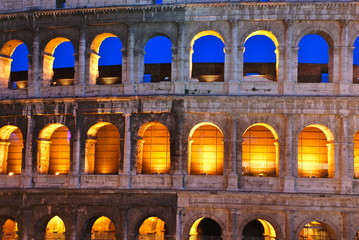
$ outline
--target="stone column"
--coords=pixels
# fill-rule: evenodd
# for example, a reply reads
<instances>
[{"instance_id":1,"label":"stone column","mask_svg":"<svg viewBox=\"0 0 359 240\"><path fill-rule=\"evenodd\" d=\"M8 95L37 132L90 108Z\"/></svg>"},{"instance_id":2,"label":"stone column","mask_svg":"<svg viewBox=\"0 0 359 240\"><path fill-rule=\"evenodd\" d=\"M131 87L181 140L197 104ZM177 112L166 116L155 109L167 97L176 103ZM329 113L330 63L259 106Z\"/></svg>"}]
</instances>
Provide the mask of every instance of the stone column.
<instances>
[{"instance_id":1,"label":"stone column","mask_svg":"<svg viewBox=\"0 0 359 240\"><path fill-rule=\"evenodd\" d=\"M69 240L77 240L77 222L78 224L77 213L76 208L72 208L74 209L71 209L71 225L69 226L67 226L66 230L65 234L67 235L66 233L69 232L68 234L69 236Z\"/></svg>"},{"instance_id":2,"label":"stone column","mask_svg":"<svg viewBox=\"0 0 359 240\"><path fill-rule=\"evenodd\" d=\"M349 45L349 28L350 20L345 19L340 21L340 31L341 29L340 36L340 47L339 58L340 62L339 71L338 77L339 77L338 85L339 89L339 94L342 95L347 95L351 93L351 85L353 81L353 52L354 48L350 46Z\"/></svg>"},{"instance_id":3,"label":"stone column","mask_svg":"<svg viewBox=\"0 0 359 240\"><path fill-rule=\"evenodd\" d=\"M278 85L278 92L279 94L283 94L284 93L284 89L285 75L286 75L285 70L286 72L285 65L286 49L283 47L277 47L277 49L275 50L277 58L276 63L276 77Z\"/></svg>"},{"instance_id":4,"label":"stone column","mask_svg":"<svg viewBox=\"0 0 359 240\"><path fill-rule=\"evenodd\" d=\"M227 137L231 138L227 141L225 142L229 145L224 149L229 152L228 153L228 157L225 156L224 160L225 159L230 159L227 169L229 170L224 173L227 175L227 190L238 190L238 184L237 157L238 157L237 152L237 146L238 148L237 141L238 122L238 118L234 118L231 122L231 134Z\"/></svg>"},{"instance_id":5,"label":"stone column","mask_svg":"<svg viewBox=\"0 0 359 240\"><path fill-rule=\"evenodd\" d=\"M296 235L294 224L295 219L294 212L292 211L285 211L285 226L283 226L284 232L283 240L284 239L295 239L295 233Z\"/></svg>"},{"instance_id":6,"label":"stone column","mask_svg":"<svg viewBox=\"0 0 359 240\"><path fill-rule=\"evenodd\" d=\"M293 32L292 34L294 22L293 20L286 20L284 21L285 31L285 46L283 46L283 56L279 59L283 61L283 74L282 78L285 85L288 83L288 84L292 84L296 82L297 82L297 74L298 64L296 61L295 66L293 60L298 58L297 53L298 55L298 49L296 49L292 47L293 43L293 38L292 40Z\"/></svg>"},{"instance_id":7,"label":"stone column","mask_svg":"<svg viewBox=\"0 0 359 240\"><path fill-rule=\"evenodd\" d=\"M42 72L43 70L42 79L42 83L41 85L46 87L50 86L53 78L54 73L53 68L54 56L50 54L46 53L44 53L43 56L43 61Z\"/></svg>"},{"instance_id":8,"label":"stone column","mask_svg":"<svg viewBox=\"0 0 359 240\"><path fill-rule=\"evenodd\" d=\"M127 113L128 114L124 114L125 120L125 132L124 141L123 162L123 168L121 173L120 171L120 187L123 188L130 188L131 186L131 128L130 130L131 122L131 114Z\"/></svg>"},{"instance_id":9,"label":"stone column","mask_svg":"<svg viewBox=\"0 0 359 240\"><path fill-rule=\"evenodd\" d=\"M339 94L339 83L340 85L339 77L340 79L341 61L340 56L341 48L337 46L333 46L329 51L329 62L328 66L329 82L331 82L337 84L336 94Z\"/></svg>"},{"instance_id":10,"label":"stone column","mask_svg":"<svg viewBox=\"0 0 359 240\"><path fill-rule=\"evenodd\" d=\"M22 182L22 187L27 188L33 187L32 186L33 165L33 153L32 155L33 141L34 138L33 133L33 119L31 115L31 109L28 109L27 122L27 131L25 144L24 149L25 149L25 153L23 157L24 158L23 160L25 161L23 166L24 166Z\"/></svg>"},{"instance_id":11,"label":"stone column","mask_svg":"<svg viewBox=\"0 0 359 240\"><path fill-rule=\"evenodd\" d=\"M177 208L176 219L176 230L175 239L178 240L182 240L182 230L183 232L182 225L183 211L184 209L180 207Z\"/></svg>"},{"instance_id":12,"label":"stone column","mask_svg":"<svg viewBox=\"0 0 359 240\"><path fill-rule=\"evenodd\" d=\"M239 55L239 51L242 48L238 46L238 37L239 21L237 20L232 20L234 21L230 21L231 37L231 44L230 46L225 48L225 71L224 73L225 81L228 82L228 93L231 94L238 94L239 88L239 80L242 79L242 76L239 76L239 67L244 65L240 65L238 57Z\"/></svg>"},{"instance_id":13,"label":"stone column","mask_svg":"<svg viewBox=\"0 0 359 240\"><path fill-rule=\"evenodd\" d=\"M8 150L10 143L9 141L5 140L0 140L0 173L6 174L7 170L7 166Z\"/></svg>"},{"instance_id":14,"label":"stone column","mask_svg":"<svg viewBox=\"0 0 359 240\"><path fill-rule=\"evenodd\" d=\"M33 34L34 36L33 42L32 61L32 74L31 79L28 79L28 93L29 97L38 97L39 95L40 84L42 80L41 78L40 61L40 47L39 38L40 38L38 29L35 29Z\"/></svg>"},{"instance_id":15,"label":"stone column","mask_svg":"<svg viewBox=\"0 0 359 240\"><path fill-rule=\"evenodd\" d=\"M124 52L123 60L122 64L123 68L124 66L123 73L125 72L124 77L122 82L124 86L124 93L127 94L133 94L134 92L134 82L135 72L134 68L135 64L134 50L135 46L134 31L134 25L128 25L128 31L127 48Z\"/></svg>"},{"instance_id":16,"label":"stone column","mask_svg":"<svg viewBox=\"0 0 359 240\"><path fill-rule=\"evenodd\" d=\"M11 62L14 60L7 56L0 55L0 87L1 89L5 89L9 87L10 80L11 66Z\"/></svg>"},{"instance_id":17,"label":"stone column","mask_svg":"<svg viewBox=\"0 0 359 240\"><path fill-rule=\"evenodd\" d=\"M86 52L87 54L86 47L86 36L87 28L86 26L82 26L80 30L79 48L78 53L78 62L76 70L75 81L75 85L78 85L82 87L80 87L75 89L79 89L77 93L77 96L81 96L85 95L85 89L86 83L85 85L86 73Z\"/></svg>"},{"instance_id":18,"label":"stone column","mask_svg":"<svg viewBox=\"0 0 359 240\"><path fill-rule=\"evenodd\" d=\"M126 209L122 209L122 230L121 235L123 236L119 239L123 240L127 240L131 238L128 237L128 216L127 211Z\"/></svg>"},{"instance_id":19,"label":"stone column","mask_svg":"<svg viewBox=\"0 0 359 240\"><path fill-rule=\"evenodd\" d=\"M295 190L295 177L298 177L298 170L297 172L298 166L297 157L294 155L298 152L297 146L293 146L293 115L289 114L285 117L286 124L284 125L286 126L285 131L285 142L283 145L283 150L281 150L282 161L285 161L280 165L284 166L282 168L284 172L284 187L283 191L286 192L294 192Z\"/></svg>"},{"instance_id":20,"label":"stone column","mask_svg":"<svg viewBox=\"0 0 359 240\"><path fill-rule=\"evenodd\" d=\"M81 132L79 124L76 124L75 131L75 135L73 139L73 151L72 149L73 160L72 164L73 168L71 172L70 173L70 178L71 180L70 187L75 188L81 187L80 186L80 165L81 157L80 159L81 143ZM74 114L75 122L79 121L78 120L77 117L76 109L74 110Z\"/></svg>"}]
</instances>

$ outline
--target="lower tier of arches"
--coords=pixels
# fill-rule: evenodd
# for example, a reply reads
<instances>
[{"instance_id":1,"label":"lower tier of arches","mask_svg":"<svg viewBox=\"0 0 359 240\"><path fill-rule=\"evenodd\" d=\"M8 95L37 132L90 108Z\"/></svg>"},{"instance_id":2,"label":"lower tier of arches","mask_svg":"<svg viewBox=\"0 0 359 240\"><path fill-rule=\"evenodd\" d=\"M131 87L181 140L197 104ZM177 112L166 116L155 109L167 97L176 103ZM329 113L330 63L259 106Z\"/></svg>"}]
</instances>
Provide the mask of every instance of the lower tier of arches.
<instances>
[{"instance_id":1,"label":"lower tier of arches","mask_svg":"<svg viewBox=\"0 0 359 240\"><path fill-rule=\"evenodd\" d=\"M273 240L296 239L304 240L315 239L325 240L338 239L358 239L359 227L359 211L356 207L359 203L359 199L354 196L313 194L242 192L216 191L187 191L135 190L131 191L119 190L96 190L92 189L74 190L39 189L17 190L0 191L0 224L2 228L0 239L43 240L61 239L82 240L117 240L171 240L189 239L194 240Z\"/></svg>"}]
</instances>

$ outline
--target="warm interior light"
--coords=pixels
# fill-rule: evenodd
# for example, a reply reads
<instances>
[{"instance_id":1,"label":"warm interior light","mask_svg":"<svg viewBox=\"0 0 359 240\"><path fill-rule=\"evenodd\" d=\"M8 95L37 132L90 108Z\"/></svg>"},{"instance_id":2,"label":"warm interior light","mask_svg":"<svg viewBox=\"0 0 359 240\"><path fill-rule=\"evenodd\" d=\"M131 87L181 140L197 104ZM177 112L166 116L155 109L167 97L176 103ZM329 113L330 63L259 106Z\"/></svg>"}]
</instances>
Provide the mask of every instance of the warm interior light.
<instances>
[{"instance_id":1,"label":"warm interior light","mask_svg":"<svg viewBox=\"0 0 359 240\"><path fill-rule=\"evenodd\" d=\"M190 162L190 174L199 175L219 175L223 174L223 155L224 153L223 136L221 132L217 127L212 124L202 124L194 130L191 137L189 142L190 148L189 154Z\"/></svg>"},{"instance_id":2,"label":"warm interior light","mask_svg":"<svg viewBox=\"0 0 359 240\"><path fill-rule=\"evenodd\" d=\"M141 140L143 145L142 148L142 173L149 174L160 174L169 173L170 169L170 138L169 133L167 129L163 124L157 123L150 123L144 131L143 136Z\"/></svg>"},{"instance_id":3,"label":"warm interior light","mask_svg":"<svg viewBox=\"0 0 359 240\"><path fill-rule=\"evenodd\" d=\"M11 176L15 174L13 172L9 172L8 175Z\"/></svg>"},{"instance_id":4,"label":"warm interior light","mask_svg":"<svg viewBox=\"0 0 359 240\"><path fill-rule=\"evenodd\" d=\"M313 221L309 223L308 223L304 226L300 232L300 239L330 239L330 236L328 232L325 228L322 223L314 221Z\"/></svg>"},{"instance_id":5,"label":"warm interior light","mask_svg":"<svg viewBox=\"0 0 359 240\"><path fill-rule=\"evenodd\" d=\"M60 173L58 172L56 172L55 175L60 175Z\"/></svg>"},{"instance_id":6,"label":"warm interior light","mask_svg":"<svg viewBox=\"0 0 359 240\"><path fill-rule=\"evenodd\" d=\"M56 216L55 215L48 223L46 229L46 233L45 240L56 239L65 239L65 231L66 231L64 223L60 217Z\"/></svg>"},{"instance_id":7,"label":"warm interior light","mask_svg":"<svg viewBox=\"0 0 359 240\"><path fill-rule=\"evenodd\" d=\"M138 240L147 239L153 239L164 240L165 238L166 233L167 229L165 227L165 222L160 219L161 218L155 217L149 217L144 221L139 229L139 235Z\"/></svg>"},{"instance_id":8,"label":"warm interior light","mask_svg":"<svg viewBox=\"0 0 359 240\"><path fill-rule=\"evenodd\" d=\"M91 230L91 239L95 239L94 240L98 239L102 239L115 240L116 238L116 234L115 227L112 221L108 218L104 216L100 217L94 222L94 223Z\"/></svg>"},{"instance_id":9,"label":"warm interior light","mask_svg":"<svg viewBox=\"0 0 359 240\"><path fill-rule=\"evenodd\" d=\"M6 239L13 240L18 239L18 233L17 235L18 230L18 226L16 222L11 219L7 219L2 227L2 233L4 237L1 239Z\"/></svg>"},{"instance_id":10,"label":"warm interior light","mask_svg":"<svg viewBox=\"0 0 359 240\"><path fill-rule=\"evenodd\" d=\"M359 132L356 132L356 133L354 137L354 176L355 178L359 178Z\"/></svg>"},{"instance_id":11,"label":"warm interior light","mask_svg":"<svg viewBox=\"0 0 359 240\"><path fill-rule=\"evenodd\" d=\"M278 160L278 147L277 140L274 134L273 135L274 130L268 128L266 125L257 124L253 125L247 129L243 136L242 153L242 174L249 176L276 176L276 167Z\"/></svg>"}]
</instances>

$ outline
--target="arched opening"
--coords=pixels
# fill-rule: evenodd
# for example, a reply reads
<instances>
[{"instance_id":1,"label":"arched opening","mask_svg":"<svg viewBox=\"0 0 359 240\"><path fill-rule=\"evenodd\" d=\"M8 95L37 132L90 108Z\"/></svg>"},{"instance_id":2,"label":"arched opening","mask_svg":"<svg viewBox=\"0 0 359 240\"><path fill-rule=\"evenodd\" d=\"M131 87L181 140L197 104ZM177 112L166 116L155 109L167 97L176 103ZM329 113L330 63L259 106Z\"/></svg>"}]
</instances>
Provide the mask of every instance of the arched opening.
<instances>
[{"instance_id":1,"label":"arched opening","mask_svg":"<svg viewBox=\"0 0 359 240\"><path fill-rule=\"evenodd\" d=\"M98 218L94 223L91 230L91 240L116 240L116 232L114 224L110 219L104 216L102 216Z\"/></svg>"},{"instance_id":2,"label":"arched opening","mask_svg":"<svg viewBox=\"0 0 359 240\"><path fill-rule=\"evenodd\" d=\"M5 174L12 175L17 174L21 174L22 167L23 151L24 145L22 133L18 127L12 125L8 125L0 128L0 173Z\"/></svg>"},{"instance_id":3,"label":"arched opening","mask_svg":"<svg viewBox=\"0 0 359 240\"><path fill-rule=\"evenodd\" d=\"M196 78L201 82L224 82L224 61L225 57L224 52L224 47L225 47L223 38L215 31L210 30L198 33L194 38L191 43L192 51L191 55L192 69L192 78Z\"/></svg>"},{"instance_id":4,"label":"arched opening","mask_svg":"<svg viewBox=\"0 0 359 240\"><path fill-rule=\"evenodd\" d=\"M117 37L107 37L102 41L99 50L99 54L98 71L99 76L97 80L97 84L103 85L114 84L120 84L122 80L122 44L121 40Z\"/></svg>"},{"instance_id":5,"label":"arched opening","mask_svg":"<svg viewBox=\"0 0 359 240\"><path fill-rule=\"evenodd\" d=\"M167 235L168 235L168 231L166 225L164 221L157 217L148 217L142 224L139 229L139 235L138 240L148 240L152 239L159 240L165 240Z\"/></svg>"},{"instance_id":6,"label":"arched opening","mask_svg":"<svg viewBox=\"0 0 359 240\"><path fill-rule=\"evenodd\" d=\"M145 51L144 62L145 66L143 83L150 82L171 81L171 74L172 52L172 43L170 39L164 36L157 36L148 40L145 46Z\"/></svg>"},{"instance_id":7,"label":"arched opening","mask_svg":"<svg viewBox=\"0 0 359 240\"><path fill-rule=\"evenodd\" d=\"M193 128L190 133L188 147L189 145L189 173L192 175L222 175L223 173L224 146L223 141L223 135L219 128L213 124L209 123L202 123Z\"/></svg>"},{"instance_id":8,"label":"arched opening","mask_svg":"<svg viewBox=\"0 0 359 240\"><path fill-rule=\"evenodd\" d=\"M7 219L2 227L2 240L18 240L18 227L17 222L11 219Z\"/></svg>"},{"instance_id":9,"label":"arched opening","mask_svg":"<svg viewBox=\"0 0 359 240\"><path fill-rule=\"evenodd\" d=\"M40 133L38 143L38 151L37 155L38 161L38 172L40 173L60 175L61 174L68 174L70 170L70 146L71 136L70 132L67 127L60 124L51 124L44 128Z\"/></svg>"},{"instance_id":10,"label":"arched opening","mask_svg":"<svg viewBox=\"0 0 359 240\"><path fill-rule=\"evenodd\" d=\"M243 240L275 240L276 238L276 232L272 225L267 221L262 219L257 219L249 222L244 228L242 233L243 237Z\"/></svg>"},{"instance_id":11,"label":"arched opening","mask_svg":"<svg viewBox=\"0 0 359 240\"><path fill-rule=\"evenodd\" d=\"M44 80L49 81L52 86L56 86L73 85L74 83L75 72L74 65L75 63L74 48L70 40L66 38L59 37L50 41L46 46L44 52L43 72L43 76Z\"/></svg>"},{"instance_id":12,"label":"arched opening","mask_svg":"<svg viewBox=\"0 0 359 240\"><path fill-rule=\"evenodd\" d=\"M277 77L277 67L279 56L279 54L277 50L278 42L275 37L272 33L267 31L259 30L249 35L246 40L244 44L245 49L243 59L243 72L244 76L259 77L263 77L272 81L276 81Z\"/></svg>"},{"instance_id":13,"label":"arched opening","mask_svg":"<svg viewBox=\"0 0 359 240\"><path fill-rule=\"evenodd\" d=\"M0 79L2 87L8 87L12 89L18 89L27 87L28 79L28 50L26 45L22 41L18 40L11 40L6 43L1 50L0 60L2 64L0 66L1 69L0 74Z\"/></svg>"},{"instance_id":14,"label":"arched opening","mask_svg":"<svg viewBox=\"0 0 359 240\"><path fill-rule=\"evenodd\" d=\"M359 83L359 37L357 37L354 43L353 58L353 83Z\"/></svg>"},{"instance_id":15,"label":"arched opening","mask_svg":"<svg viewBox=\"0 0 359 240\"><path fill-rule=\"evenodd\" d=\"M217 222L210 218L201 218L197 220L196 220L192 226L190 230L190 240L221 240L222 230L220 226Z\"/></svg>"},{"instance_id":16,"label":"arched opening","mask_svg":"<svg viewBox=\"0 0 359 240\"><path fill-rule=\"evenodd\" d=\"M138 142L139 156L139 160L142 164L141 172L144 174L165 174L170 172L170 135L168 131L167 127L160 123L150 123L146 124Z\"/></svg>"},{"instance_id":17,"label":"arched opening","mask_svg":"<svg viewBox=\"0 0 359 240\"><path fill-rule=\"evenodd\" d=\"M332 239L328 231L324 225L325 224L323 224L319 222L313 221L311 222L306 224L301 230L299 235L299 239L302 240L330 240Z\"/></svg>"},{"instance_id":18,"label":"arched opening","mask_svg":"<svg viewBox=\"0 0 359 240\"><path fill-rule=\"evenodd\" d=\"M354 178L359 178L359 131L357 131L354 136Z\"/></svg>"},{"instance_id":19,"label":"arched opening","mask_svg":"<svg viewBox=\"0 0 359 240\"><path fill-rule=\"evenodd\" d=\"M65 234L66 228L65 230L65 225L61 218L57 216L54 216L48 223L46 227L45 240L52 240L56 239L57 240L65 240Z\"/></svg>"},{"instance_id":20,"label":"arched opening","mask_svg":"<svg viewBox=\"0 0 359 240\"><path fill-rule=\"evenodd\" d=\"M247 129L243 135L242 152L242 175L249 176L262 176L273 177L277 176L277 170L279 155L279 149L278 138L273 128L268 125L264 124L256 124L251 126Z\"/></svg>"},{"instance_id":21,"label":"arched opening","mask_svg":"<svg viewBox=\"0 0 359 240\"><path fill-rule=\"evenodd\" d=\"M329 76L329 46L326 40L321 36L317 34L308 34L301 39L299 43L298 60L298 83L325 83L330 82L331 76Z\"/></svg>"},{"instance_id":22,"label":"arched opening","mask_svg":"<svg viewBox=\"0 0 359 240\"><path fill-rule=\"evenodd\" d=\"M329 129L323 126L319 125L309 125L302 130L298 137L298 173L299 177L309 177L324 178L333 177L334 149L333 136Z\"/></svg>"},{"instance_id":23,"label":"arched opening","mask_svg":"<svg viewBox=\"0 0 359 240\"><path fill-rule=\"evenodd\" d=\"M104 122L100 122L91 127L88 132L88 138L86 141L86 146L85 153L86 157L85 166L85 173L108 174L114 174L118 173L120 152L120 135L118 130L116 126L110 123Z\"/></svg>"}]
</instances>

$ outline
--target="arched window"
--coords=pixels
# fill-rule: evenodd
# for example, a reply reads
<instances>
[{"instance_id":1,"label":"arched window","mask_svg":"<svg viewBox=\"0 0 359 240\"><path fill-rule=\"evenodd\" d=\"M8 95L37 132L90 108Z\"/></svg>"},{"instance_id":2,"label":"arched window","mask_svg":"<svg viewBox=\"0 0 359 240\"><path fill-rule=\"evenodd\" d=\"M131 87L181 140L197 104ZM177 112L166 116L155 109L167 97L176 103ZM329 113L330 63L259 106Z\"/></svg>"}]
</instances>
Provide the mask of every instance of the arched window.
<instances>
[{"instance_id":1,"label":"arched window","mask_svg":"<svg viewBox=\"0 0 359 240\"><path fill-rule=\"evenodd\" d=\"M2 240L17 240L18 238L18 227L17 223L13 220L12 219L7 219L2 227Z\"/></svg>"},{"instance_id":2,"label":"arched window","mask_svg":"<svg viewBox=\"0 0 359 240\"><path fill-rule=\"evenodd\" d=\"M330 131L330 130L320 125L311 125L304 128L300 134L298 138L298 173L299 177L313 177L322 178L333 177L334 148L333 141L333 136Z\"/></svg>"},{"instance_id":3,"label":"arched window","mask_svg":"<svg viewBox=\"0 0 359 240\"><path fill-rule=\"evenodd\" d=\"M223 164L224 152L223 135L221 131L214 125L210 123L203 123L193 128L190 134L189 141L189 173L195 175L199 175L203 174L208 175L223 175Z\"/></svg>"},{"instance_id":4,"label":"arched window","mask_svg":"<svg viewBox=\"0 0 359 240\"><path fill-rule=\"evenodd\" d=\"M166 239L167 231L166 225L164 221L157 217L149 217L144 221L139 229L139 235L138 240L154 239L159 240L164 240Z\"/></svg>"},{"instance_id":5,"label":"arched window","mask_svg":"<svg viewBox=\"0 0 359 240\"><path fill-rule=\"evenodd\" d=\"M8 87L14 89L23 88L27 88L28 78L28 50L26 45L22 41L18 40L11 40L6 43L1 50L0 60L2 64L2 68L0 72L0 85L4 88Z\"/></svg>"},{"instance_id":6,"label":"arched window","mask_svg":"<svg viewBox=\"0 0 359 240\"><path fill-rule=\"evenodd\" d=\"M200 218L195 221L190 230L190 240L198 240L202 239L209 240L221 240L222 230L220 226L217 222L210 218Z\"/></svg>"},{"instance_id":7,"label":"arched window","mask_svg":"<svg viewBox=\"0 0 359 240\"><path fill-rule=\"evenodd\" d=\"M43 74L43 79L51 84L51 85L55 86L74 85L74 78L75 74L74 65L75 60L74 55L74 48L70 40L66 38L59 37L50 41L46 46L44 51Z\"/></svg>"},{"instance_id":8,"label":"arched window","mask_svg":"<svg viewBox=\"0 0 359 240\"><path fill-rule=\"evenodd\" d=\"M278 45L278 41L272 33L267 31L261 31L261 30L253 33L248 36L244 44L245 49L243 59L243 72L244 76L259 77L263 77L270 80L276 81L277 77L277 60L279 57L276 49Z\"/></svg>"},{"instance_id":9,"label":"arched window","mask_svg":"<svg viewBox=\"0 0 359 240\"><path fill-rule=\"evenodd\" d=\"M276 135L274 130L267 125L261 124L255 124L248 128L245 132L243 136L242 151L242 174L248 176L270 176L272 177L277 175L277 171L279 148Z\"/></svg>"},{"instance_id":10,"label":"arched window","mask_svg":"<svg viewBox=\"0 0 359 240\"><path fill-rule=\"evenodd\" d=\"M70 144L71 136L70 132L67 127L66 127L61 124L51 124L44 128L40 133L38 144L38 172L58 175L61 174L68 174L70 169Z\"/></svg>"},{"instance_id":11,"label":"arched window","mask_svg":"<svg viewBox=\"0 0 359 240\"><path fill-rule=\"evenodd\" d=\"M172 43L170 39L164 36L158 36L148 40L145 47L145 51L144 62L145 66L143 82L150 82L171 81L171 71L172 53L171 46L172 48Z\"/></svg>"},{"instance_id":12,"label":"arched window","mask_svg":"<svg viewBox=\"0 0 359 240\"><path fill-rule=\"evenodd\" d=\"M1 128L0 131L0 173L7 174L11 175L16 174L21 174L22 167L23 151L24 145L22 133L18 127L12 125L8 125Z\"/></svg>"},{"instance_id":13,"label":"arched window","mask_svg":"<svg viewBox=\"0 0 359 240\"><path fill-rule=\"evenodd\" d=\"M329 240L334 239L330 237L329 233L323 224L319 222L313 221L309 223L308 223L301 229L299 237L299 240L309 240L313 239L322 240Z\"/></svg>"},{"instance_id":14,"label":"arched window","mask_svg":"<svg viewBox=\"0 0 359 240\"><path fill-rule=\"evenodd\" d=\"M111 33L103 33L96 36L92 42L91 46L90 63L90 84L108 85L113 84L118 84L122 83L122 43L120 39L115 35Z\"/></svg>"},{"instance_id":15,"label":"arched window","mask_svg":"<svg viewBox=\"0 0 359 240\"><path fill-rule=\"evenodd\" d=\"M120 148L120 135L118 130L116 126L110 123L104 122L100 122L91 127L88 132L88 138L86 141L86 156L85 171L86 173L107 174L114 174L118 173L119 166Z\"/></svg>"},{"instance_id":16,"label":"arched window","mask_svg":"<svg viewBox=\"0 0 359 240\"><path fill-rule=\"evenodd\" d=\"M262 219L258 219L251 221L244 227L242 235L243 235L243 240L260 239L276 240L276 232L272 225L267 221Z\"/></svg>"},{"instance_id":17,"label":"arched window","mask_svg":"<svg viewBox=\"0 0 359 240\"><path fill-rule=\"evenodd\" d=\"M57 216L54 216L48 223L46 227L45 240L52 240L56 239L57 240L65 240L65 234L66 228L65 230L65 225L61 218Z\"/></svg>"},{"instance_id":18,"label":"arched window","mask_svg":"<svg viewBox=\"0 0 359 240\"><path fill-rule=\"evenodd\" d=\"M355 136L354 134L354 176L355 178L359 178L359 132L356 132Z\"/></svg>"},{"instance_id":19,"label":"arched window","mask_svg":"<svg viewBox=\"0 0 359 240\"><path fill-rule=\"evenodd\" d=\"M169 133L167 129L163 124L157 123L151 123L146 125L141 138L138 143L139 150L140 154L139 158L142 163L142 173L147 174L151 174L170 173L170 137Z\"/></svg>"},{"instance_id":20,"label":"arched window","mask_svg":"<svg viewBox=\"0 0 359 240\"><path fill-rule=\"evenodd\" d=\"M353 83L359 83L359 37L357 37L354 43L353 60Z\"/></svg>"},{"instance_id":21,"label":"arched window","mask_svg":"<svg viewBox=\"0 0 359 240\"><path fill-rule=\"evenodd\" d=\"M201 82L223 82L224 80L224 41L222 37L215 31L209 30L197 34L191 42L191 46L193 50L191 57L192 63L192 78L197 78Z\"/></svg>"},{"instance_id":22,"label":"arched window","mask_svg":"<svg viewBox=\"0 0 359 240\"><path fill-rule=\"evenodd\" d=\"M301 39L299 43L298 60L298 82L303 83L317 83L324 82L322 83L330 82L331 77L329 73L329 46L326 40L321 36L317 34L308 34Z\"/></svg>"},{"instance_id":23,"label":"arched window","mask_svg":"<svg viewBox=\"0 0 359 240\"><path fill-rule=\"evenodd\" d=\"M104 216L102 216L98 218L94 223L91 230L91 240L105 240L103 239L110 240L116 240L116 234L115 227L112 221L108 218Z\"/></svg>"}]
</instances>

